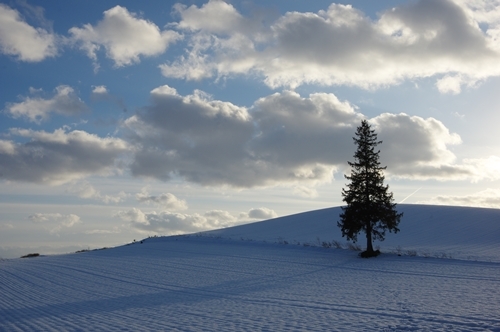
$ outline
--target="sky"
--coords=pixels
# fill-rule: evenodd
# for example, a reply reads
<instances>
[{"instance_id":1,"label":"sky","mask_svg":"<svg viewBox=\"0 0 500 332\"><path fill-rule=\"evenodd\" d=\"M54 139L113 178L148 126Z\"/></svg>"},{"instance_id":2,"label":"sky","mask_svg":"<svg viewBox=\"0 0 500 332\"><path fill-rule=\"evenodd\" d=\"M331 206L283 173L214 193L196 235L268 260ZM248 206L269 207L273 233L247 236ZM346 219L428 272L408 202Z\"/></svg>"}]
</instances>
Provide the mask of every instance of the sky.
<instances>
[{"instance_id":1,"label":"sky","mask_svg":"<svg viewBox=\"0 0 500 332\"><path fill-rule=\"evenodd\" d=\"M500 130L500 0L488 0L278 1L90 1L43 1L11 0L0 3L0 258L17 257L28 252L56 253L123 244L149 236L181 234L219 228L343 204L341 193L355 149L352 137L363 119L367 119L381 141L379 158L386 168L385 179L397 203L455 205L500 208ZM336 227L336 216L332 216L332 227Z\"/></svg>"}]
</instances>

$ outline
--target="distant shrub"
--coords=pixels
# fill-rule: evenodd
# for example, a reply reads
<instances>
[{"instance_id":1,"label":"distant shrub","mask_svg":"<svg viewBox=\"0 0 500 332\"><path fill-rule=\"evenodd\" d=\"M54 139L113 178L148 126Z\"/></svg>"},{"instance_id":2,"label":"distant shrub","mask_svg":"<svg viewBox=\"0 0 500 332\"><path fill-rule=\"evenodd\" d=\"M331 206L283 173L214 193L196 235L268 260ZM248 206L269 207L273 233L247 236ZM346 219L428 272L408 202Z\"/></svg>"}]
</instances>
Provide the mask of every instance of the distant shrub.
<instances>
[{"instance_id":1,"label":"distant shrub","mask_svg":"<svg viewBox=\"0 0 500 332\"><path fill-rule=\"evenodd\" d=\"M449 258L447 259L452 259L452 258L451 254L447 255L446 253L442 253L442 254L439 255L439 254L435 257L445 259Z\"/></svg>"},{"instance_id":2,"label":"distant shrub","mask_svg":"<svg viewBox=\"0 0 500 332\"><path fill-rule=\"evenodd\" d=\"M415 256L417 256L417 251L415 250L407 250L406 253L406 255L414 257Z\"/></svg>"},{"instance_id":3,"label":"distant shrub","mask_svg":"<svg viewBox=\"0 0 500 332\"><path fill-rule=\"evenodd\" d=\"M28 254L20 257L23 258L28 258L37 257L41 255L38 253L32 253Z\"/></svg>"},{"instance_id":4,"label":"distant shrub","mask_svg":"<svg viewBox=\"0 0 500 332\"><path fill-rule=\"evenodd\" d=\"M278 238L278 242L279 244L283 244L287 245L288 243L288 241L284 240L284 239L280 237Z\"/></svg>"},{"instance_id":5,"label":"distant shrub","mask_svg":"<svg viewBox=\"0 0 500 332\"><path fill-rule=\"evenodd\" d=\"M332 246L336 248L337 249L343 249L343 245L338 241L337 240L333 240L332 242Z\"/></svg>"},{"instance_id":6,"label":"distant shrub","mask_svg":"<svg viewBox=\"0 0 500 332\"><path fill-rule=\"evenodd\" d=\"M324 241L322 243L322 247L326 248L330 248L332 247L332 243Z\"/></svg>"},{"instance_id":7,"label":"distant shrub","mask_svg":"<svg viewBox=\"0 0 500 332\"><path fill-rule=\"evenodd\" d=\"M347 246L349 250L356 251L361 251L361 246L359 244L353 243L347 243Z\"/></svg>"}]
</instances>

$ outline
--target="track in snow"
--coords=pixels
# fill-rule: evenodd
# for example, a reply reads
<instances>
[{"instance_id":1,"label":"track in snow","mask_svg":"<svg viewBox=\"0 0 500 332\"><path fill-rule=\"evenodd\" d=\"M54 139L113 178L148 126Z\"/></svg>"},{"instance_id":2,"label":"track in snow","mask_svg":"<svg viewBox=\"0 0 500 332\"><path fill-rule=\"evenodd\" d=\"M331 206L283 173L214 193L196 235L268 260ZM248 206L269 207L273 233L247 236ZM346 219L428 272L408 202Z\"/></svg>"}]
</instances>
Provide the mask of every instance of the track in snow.
<instances>
[{"instance_id":1,"label":"track in snow","mask_svg":"<svg viewBox=\"0 0 500 332\"><path fill-rule=\"evenodd\" d=\"M148 239L144 242L112 249L76 254L0 261L0 331L304 331L417 331L500 331L500 264L496 263L388 255L383 255L375 259L360 259L352 251L189 236Z\"/></svg>"}]
</instances>

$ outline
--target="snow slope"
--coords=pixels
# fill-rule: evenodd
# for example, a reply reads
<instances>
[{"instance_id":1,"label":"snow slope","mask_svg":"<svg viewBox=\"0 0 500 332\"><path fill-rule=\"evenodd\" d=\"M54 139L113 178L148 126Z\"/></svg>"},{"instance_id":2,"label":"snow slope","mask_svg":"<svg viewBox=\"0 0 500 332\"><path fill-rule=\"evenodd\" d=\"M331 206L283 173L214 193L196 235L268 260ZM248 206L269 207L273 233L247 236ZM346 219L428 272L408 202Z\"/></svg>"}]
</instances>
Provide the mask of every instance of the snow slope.
<instances>
[{"instance_id":1,"label":"snow slope","mask_svg":"<svg viewBox=\"0 0 500 332\"><path fill-rule=\"evenodd\" d=\"M380 247L382 251L391 252L399 250L403 253L410 251L416 251L418 255L443 257L443 256L462 259L500 262L500 209L493 209L449 206L417 205L402 204L397 206L398 211L403 213L398 234L388 233L384 242L373 242ZM323 241L330 242L335 240L345 244L346 240L342 238L340 230L336 225L341 211L341 207L336 207L303 213L235 227L212 231L205 233L215 236L238 239L250 239L270 242L307 243L313 245L320 245ZM358 237L358 244L366 247L366 240L361 233Z\"/></svg>"},{"instance_id":2,"label":"snow slope","mask_svg":"<svg viewBox=\"0 0 500 332\"><path fill-rule=\"evenodd\" d=\"M387 253L373 259L360 259L355 251L273 243L270 237L295 239L300 242L331 237L331 216L335 209L327 209L198 235L155 238L116 248L75 254L0 261L0 331L500 331L500 264L497 257L491 261L481 261L401 256ZM468 231L468 238L478 239L482 231L481 221L500 216L499 210L404 206L406 226L401 225L401 235L406 241L419 236L423 243L437 245L432 234L422 230L423 221L410 227L410 220L437 220L433 225L438 229L448 224L446 238L442 249L438 246L436 250L459 249L454 239L462 240L461 231ZM464 243L476 253L487 252L486 257L493 257L489 236L483 251L477 239ZM500 241L497 227L488 233L496 233L496 246ZM413 219L409 216L412 210L422 217ZM326 232L317 235L314 229Z\"/></svg>"}]
</instances>

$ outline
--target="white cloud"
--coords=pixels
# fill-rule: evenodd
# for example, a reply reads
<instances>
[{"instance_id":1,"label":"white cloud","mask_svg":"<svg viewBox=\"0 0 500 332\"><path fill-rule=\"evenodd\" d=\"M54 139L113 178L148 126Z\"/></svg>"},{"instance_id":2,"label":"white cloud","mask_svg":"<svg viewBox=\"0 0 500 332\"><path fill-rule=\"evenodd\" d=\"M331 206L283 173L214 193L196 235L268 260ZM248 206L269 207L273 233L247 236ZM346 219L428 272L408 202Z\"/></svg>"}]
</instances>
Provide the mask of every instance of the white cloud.
<instances>
[{"instance_id":1,"label":"white cloud","mask_svg":"<svg viewBox=\"0 0 500 332\"><path fill-rule=\"evenodd\" d=\"M189 7L179 4L174 5L174 10L183 18L178 24L178 28L196 31L201 30L213 33L219 33L229 35L236 33L246 34L259 28L256 23L244 17L230 4L220 0L211 0L199 8L194 5Z\"/></svg>"},{"instance_id":2,"label":"white cloud","mask_svg":"<svg viewBox=\"0 0 500 332\"><path fill-rule=\"evenodd\" d=\"M170 193L163 193L158 196L153 196L149 194L145 189L140 193L136 194L137 201L144 203L153 203L158 205L168 210L183 210L187 209L187 205L186 201L178 198L174 195Z\"/></svg>"},{"instance_id":3,"label":"white cloud","mask_svg":"<svg viewBox=\"0 0 500 332\"><path fill-rule=\"evenodd\" d=\"M278 217L277 213L274 210L262 207L263 208L256 208L250 209L248 213L246 214L250 219L261 220L265 220L269 219L276 218Z\"/></svg>"},{"instance_id":4,"label":"white cloud","mask_svg":"<svg viewBox=\"0 0 500 332\"><path fill-rule=\"evenodd\" d=\"M237 223L237 218L230 214L229 212L221 210L212 210L207 212L206 212L202 215L207 219L208 225L209 223L211 229L216 228L221 228L225 227L232 226L236 223Z\"/></svg>"},{"instance_id":5,"label":"white cloud","mask_svg":"<svg viewBox=\"0 0 500 332\"><path fill-rule=\"evenodd\" d=\"M108 93L106 86L102 85L100 86L94 86L92 92L93 94L102 95L107 95Z\"/></svg>"},{"instance_id":6,"label":"white cloud","mask_svg":"<svg viewBox=\"0 0 500 332\"><path fill-rule=\"evenodd\" d=\"M130 210L118 212L115 217L129 223L133 228L145 233L153 232L168 235L188 233L210 230L210 229L221 228L234 225L237 221L237 219L225 211L213 210L202 215L196 214L192 215L168 212L157 212L145 213L139 209L135 208Z\"/></svg>"},{"instance_id":7,"label":"white cloud","mask_svg":"<svg viewBox=\"0 0 500 332\"><path fill-rule=\"evenodd\" d=\"M69 214L65 215L58 213L38 213L31 215L27 218L35 223L47 224L48 227L50 227L50 233L58 233L64 228L70 228L77 224L81 222L80 217L74 214Z\"/></svg>"},{"instance_id":8,"label":"white cloud","mask_svg":"<svg viewBox=\"0 0 500 332\"><path fill-rule=\"evenodd\" d=\"M313 83L329 85L353 85L369 89L400 83L404 80L436 76L439 90L446 93L458 93L463 85L469 86L488 77L500 75L500 33L499 14L489 14L488 9L494 5L471 5L472 1L455 3L450 0L436 1L423 0L399 6L381 13L375 21L350 5L332 4L328 9L313 13L289 12L274 21L270 27L263 26L257 19L244 17L230 4L220 1L211 1L201 7L176 6L181 18L177 28L190 32L187 54L172 63L161 65L163 75L180 78L191 79L253 73L264 76L265 83L274 88L284 86L293 88L302 84ZM478 23L488 21L489 28L486 32L480 29Z\"/></svg>"},{"instance_id":9,"label":"white cloud","mask_svg":"<svg viewBox=\"0 0 500 332\"><path fill-rule=\"evenodd\" d=\"M3 4L0 4L0 50L3 54L15 56L21 61L34 62L41 61L48 57L54 57L57 53L57 36L46 30L41 28L35 28L26 23L18 11L11 8Z\"/></svg>"},{"instance_id":10,"label":"white cloud","mask_svg":"<svg viewBox=\"0 0 500 332\"><path fill-rule=\"evenodd\" d=\"M120 155L128 151L129 147L125 141L117 138L102 138L84 131L75 130L67 132L63 129L56 130L52 133L22 129L10 129L10 135L32 139L25 143L9 143L10 148L6 150L0 150L0 179L11 181L16 181L40 183L55 185L64 183L91 175L106 175L116 170L115 162Z\"/></svg>"},{"instance_id":11,"label":"white cloud","mask_svg":"<svg viewBox=\"0 0 500 332\"><path fill-rule=\"evenodd\" d=\"M58 213L46 214L48 213L35 213L37 214L29 215L28 219L36 223L40 223L54 221L60 223L66 227L71 227L80 222L80 217L76 215L72 214L65 215Z\"/></svg>"},{"instance_id":12,"label":"white cloud","mask_svg":"<svg viewBox=\"0 0 500 332\"><path fill-rule=\"evenodd\" d=\"M168 30L160 31L157 25L150 21L140 18L137 14L129 12L126 8L120 6L116 6L104 12L104 18L94 26L90 24L85 24L82 28L74 27L69 30L73 41L79 45L80 49L84 50L92 60L97 61L97 51L103 46L106 52L106 56L114 61L116 66L119 67L140 62L140 56L155 56L164 53L169 45L182 37L179 34L173 31Z\"/></svg>"},{"instance_id":13,"label":"white cloud","mask_svg":"<svg viewBox=\"0 0 500 332\"><path fill-rule=\"evenodd\" d=\"M461 88L462 78L459 76L448 76L448 75L441 79L440 79L436 82L436 86L441 93L459 94L461 92Z\"/></svg>"},{"instance_id":14,"label":"white cloud","mask_svg":"<svg viewBox=\"0 0 500 332\"><path fill-rule=\"evenodd\" d=\"M500 190L488 188L488 189L468 195L461 196L457 196L443 195L433 197L429 200L418 203L424 204L443 205L473 206L473 207L500 208Z\"/></svg>"},{"instance_id":15,"label":"white cloud","mask_svg":"<svg viewBox=\"0 0 500 332\"><path fill-rule=\"evenodd\" d=\"M118 203L124 201L128 195L122 191L115 195L104 195L99 191L92 186L89 182L85 181L81 183L76 183L69 187L68 192L72 194L76 195L81 198L88 199L92 199L101 201L107 204L112 203Z\"/></svg>"},{"instance_id":16,"label":"white cloud","mask_svg":"<svg viewBox=\"0 0 500 332\"><path fill-rule=\"evenodd\" d=\"M88 109L84 102L77 96L73 88L65 85L61 85L55 88L55 95L49 99L45 99L39 96L29 97L24 97L22 102L18 103L7 103L6 107L3 111L15 118L25 118L32 122L40 124L43 121L47 120L52 112L53 113L68 116L75 116L87 111ZM30 89L31 94L37 94L41 91L34 89Z\"/></svg>"}]
</instances>

